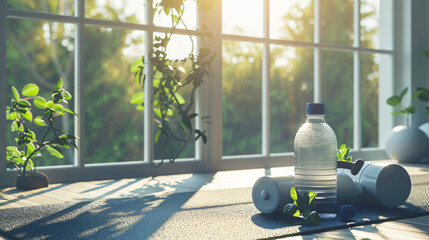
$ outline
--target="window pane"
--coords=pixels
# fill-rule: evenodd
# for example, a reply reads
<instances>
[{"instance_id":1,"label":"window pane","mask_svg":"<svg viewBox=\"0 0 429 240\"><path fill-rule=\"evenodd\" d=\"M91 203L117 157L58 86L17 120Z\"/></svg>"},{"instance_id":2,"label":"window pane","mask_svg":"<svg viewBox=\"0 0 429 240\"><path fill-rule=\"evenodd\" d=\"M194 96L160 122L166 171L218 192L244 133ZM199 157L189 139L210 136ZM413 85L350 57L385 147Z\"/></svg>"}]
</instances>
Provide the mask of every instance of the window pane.
<instances>
[{"instance_id":1,"label":"window pane","mask_svg":"<svg viewBox=\"0 0 429 240\"><path fill-rule=\"evenodd\" d=\"M171 120L167 124L172 133L176 136L182 139L188 139L186 146L181 154L177 155L184 144L183 142L176 140L170 136L163 152L163 149L165 138L161 133L157 142L155 140L154 149L154 156L155 160L162 159L163 155L165 159L174 158L195 158L195 135L186 128L184 131L180 124L183 125L182 120L178 112L178 108L176 108L175 114L169 118ZM191 63L182 63L180 60L189 57L189 53L192 52L196 55L196 47L198 46L192 44L193 41L196 45L197 41L196 37L192 37L192 41L189 36L183 35L173 35L167 47L168 59L171 59L171 67L177 67L181 66L187 73ZM190 103L192 89L192 85L187 85L180 88L178 92L186 101L183 109L187 108ZM154 123L154 139L159 128L157 123ZM195 106L193 102L189 114L194 113ZM160 123L160 118L155 114L155 121ZM165 35L157 32L155 36L163 37ZM176 62L173 60L179 60Z\"/></svg>"},{"instance_id":2,"label":"window pane","mask_svg":"<svg viewBox=\"0 0 429 240\"><path fill-rule=\"evenodd\" d=\"M222 70L223 78L222 86L223 92L223 155L255 154L261 153L261 143L262 139L261 130L262 123L261 112L261 99L262 53L262 44L231 41L223 41L223 53L222 51L223 66Z\"/></svg>"},{"instance_id":3,"label":"window pane","mask_svg":"<svg viewBox=\"0 0 429 240\"><path fill-rule=\"evenodd\" d=\"M7 8L13 8L22 10L33 11L45 12L50 13L64 15L74 15L75 7L75 0L60 0L52 1L30 0L7 0Z\"/></svg>"},{"instance_id":4,"label":"window pane","mask_svg":"<svg viewBox=\"0 0 429 240\"><path fill-rule=\"evenodd\" d=\"M85 27L85 34L85 100L85 163L92 163L130 161L143 160L143 112L135 109L135 105L129 103L132 95L141 90L141 86L136 82L134 74L130 72L130 66L137 59L144 55L144 32L93 27Z\"/></svg>"},{"instance_id":5,"label":"window pane","mask_svg":"<svg viewBox=\"0 0 429 240\"><path fill-rule=\"evenodd\" d=\"M361 0L360 5L361 3L361 30L360 28L361 34L361 43L362 47L373 48L380 48L380 37L379 33L380 27L380 0Z\"/></svg>"},{"instance_id":6,"label":"window pane","mask_svg":"<svg viewBox=\"0 0 429 240\"><path fill-rule=\"evenodd\" d=\"M242 35L256 37L262 37L263 29L263 0L228 0L226 1L222 1L222 33L227 34Z\"/></svg>"},{"instance_id":7,"label":"window pane","mask_svg":"<svg viewBox=\"0 0 429 240\"><path fill-rule=\"evenodd\" d=\"M184 12L182 17L182 21L179 22L178 27L183 29L186 27L183 25L183 21L185 23L187 28L190 29L196 29L197 27L197 22L196 18L197 14L197 6L196 1L191 1L187 0L189 1L184 1ZM167 27L172 27L172 20L171 16L167 16L164 11L161 11L161 14L155 13L154 18L154 24L158 26ZM178 16L178 13L173 9L169 10ZM162 1L160 0L156 0L154 4L158 4Z\"/></svg>"},{"instance_id":8,"label":"window pane","mask_svg":"<svg viewBox=\"0 0 429 240\"><path fill-rule=\"evenodd\" d=\"M322 97L323 101L326 105L326 121L333 129L336 134L338 145L345 144L348 146L353 146L353 53L345 52L338 52L322 51Z\"/></svg>"},{"instance_id":9,"label":"window pane","mask_svg":"<svg viewBox=\"0 0 429 240\"><path fill-rule=\"evenodd\" d=\"M289 40L302 41L307 41L312 42L314 33L314 4L313 0L294 0L290 1L278 0L270 0L270 38Z\"/></svg>"},{"instance_id":10,"label":"window pane","mask_svg":"<svg viewBox=\"0 0 429 240\"><path fill-rule=\"evenodd\" d=\"M85 17L117 21L133 23L138 23L145 24L145 11L144 0L89 0L85 0Z\"/></svg>"},{"instance_id":11,"label":"window pane","mask_svg":"<svg viewBox=\"0 0 429 240\"><path fill-rule=\"evenodd\" d=\"M354 19L353 16L353 5L354 7L353 0L321 0L321 12L322 17L321 30L321 39L323 43L339 44L348 45L352 45L354 37L353 24Z\"/></svg>"},{"instance_id":12,"label":"window pane","mask_svg":"<svg viewBox=\"0 0 429 240\"><path fill-rule=\"evenodd\" d=\"M64 86L74 97L74 43L75 25L55 22L47 22L17 19L7 19L7 57L6 61L7 69L7 100L12 98L11 86L15 86L20 92L27 83L36 83L40 88L39 95L47 99L52 99L51 95L59 79L63 78ZM42 151L43 156L36 159L37 166L69 165L74 163L74 152L71 148L64 151L64 158L60 159L53 157L45 150ZM57 128L62 129L71 134L74 132L74 116L67 114L53 122ZM37 140L41 141L46 129L32 123L28 125L35 132ZM7 131L8 144L15 145L16 132ZM42 115L42 111L36 108L32 108L33 118ZM74 109L73 99L68 103L68 108ZM10 129L10 121L8 121L7 129Z\"/></svg>"},{"instance_id":13,"label":"window pane","mask_svg":"<svg viewBox=\"0 0 429 240\"><path fill-rule=\"evenodd\" d=\"M313 96L313 78L314 49L299 48L280 46L271 46L271 110L271 153L293 152L294 137L300 125L304 123L306 118L305 111L306 102L312 102Z\"/></svg>"},{"instance_id":14,"label":"window pane","mask_svg":"<svg viewBox=\"0 0 429 240\"><path fill-rule=\"evenodd\" d=\"M379 98L378 100L379 92L379 70L380 56L377 54L361 54L362 61L361 85L362 127L362 147L378 147L378 106Z\"/></svg>"}]
</instances>

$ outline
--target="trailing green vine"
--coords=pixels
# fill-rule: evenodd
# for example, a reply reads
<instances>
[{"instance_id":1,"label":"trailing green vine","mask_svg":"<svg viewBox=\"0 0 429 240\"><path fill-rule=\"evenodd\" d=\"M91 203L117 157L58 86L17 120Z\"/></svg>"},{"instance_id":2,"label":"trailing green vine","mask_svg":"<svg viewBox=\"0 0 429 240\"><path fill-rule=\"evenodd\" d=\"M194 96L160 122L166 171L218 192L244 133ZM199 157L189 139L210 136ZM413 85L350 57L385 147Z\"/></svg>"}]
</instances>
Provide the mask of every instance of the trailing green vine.
<instances>
[{"instance_id":1,"label":"trailing green vine","mask_svg":"<svg viewBox=\"0 0 429 240\"><path fill-rule=\"evenodd\" d=\"M157 130L155 134L155 143L162 139L161 148L161 164L167 157L165 153L167 145L169 141L176 141L182 144L177 150L172 157L168 157L169 162L173 162L178 158L194 135L195 141L201 138L205 145L207 141L206 131L199 129L195 129L192 122L199 115L194 111L195 99L195 95L197 88L201 86L205 77L209 76L211 71L210 66L214 56L208 48L200 48L197 54L194 54L195 46L193 36L205 37L211 34L198 30L193 33L187 28L185 23L182 18L185 10L184 0L163 0L154 6L154 13L159 15L164 14L171 18L172 27L170 32L165 33L163 37L157 35L154 39L153 47L149 59L141 58L136 60L132 65L130 71L136 74L136 81L143 86L141 91L132 96L130 103L136 105L136 109L140 111L144 110L144 100L153 102L153 110L155 114L154 120L157 125ZM188 32L192 47L188 56L182 59L171 59L167 51L167 48L172 37L180 22ZM148 77L144 74L145 63L150 63L153 67L153 75L151 76L153 83L153 96L146 100L144 94L144 83ZM190 89L190 94L187 100L179 93L184 89ZM179 121L175 120L174 116L179 116ZM201 118L207 122L208 116Z\"/></svg>"}]
</instances>

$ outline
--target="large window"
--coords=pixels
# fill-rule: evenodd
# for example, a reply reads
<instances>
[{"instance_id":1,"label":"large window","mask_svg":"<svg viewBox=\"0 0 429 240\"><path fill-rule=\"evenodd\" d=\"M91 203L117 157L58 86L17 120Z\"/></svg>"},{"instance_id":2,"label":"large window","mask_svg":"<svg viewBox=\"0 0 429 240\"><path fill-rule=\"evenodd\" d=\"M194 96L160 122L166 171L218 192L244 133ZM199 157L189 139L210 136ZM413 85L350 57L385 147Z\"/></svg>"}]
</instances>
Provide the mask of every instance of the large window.
<instances>
[{"instance_id":1,"label":"large window","mask_svg":"<svg viewBox=\"0 0 429 240\"><path fill-rule=\"evenodd\" d=\"M222 27L223 39L222 43L223 69L222 89L223 109L223 155L229 159L243 155L250 155L266 157L293 152L293 142L296 131L305 120L305 106L307 102L325 102L327 107L326 119L336 133L339 145L344 143L358 151L368 148L378 148L380 140L379 127L379 87L383 81L392 81L387 78L382 79L379 70L379 65L389 66L394 52L392 48L392 35L380 40L380 32L389 33L392 23L391 13L384 13L384 20L380 22L380 9L391 11L392 1L315 0L297 1L232 0L222 2ZM380 62L381 55L384 61Z\"/></svg>"},{"instance_id":2,"label":"large window","mask_svg":"<svg viewBox=\"0 0 429 240\"><path fill-rule=\"evenodd\" d=\"M47 158L37 164L54 173L54 182L69 177L84 179L129 176L153 174L267 166L292 165L293 142L296 131L305 120L305 106L307 102L326 102L327 120L337 134L338 142L352 146L357 154L362 151L378 151L386 128L381 128L380 116L385 112L381 97L391 94L391 90L380 87L393 81L393 62L395 51L393 47L393 4L391 0L216 0L205 9L199 7L196 0L185 0L185 14L183 18L190 30L179 25L179 32L171 40L169 53L179 59L187 55L191 48L187 34L194 34L194 42L211 48L216 56L212 69L213 73L198 93L196 111L211 116L211 125L203 126L209 134L208 144L191 141L176 163L157 168L150 164L160 158L160 146L154 139L157 128L152 115L137 110L129 102L133 94L142 89L129 69L135 60L148 53L154 37L169 31L171 20L158 16L152 17L152 6L161 0L5 0L2 4L0 27L0 72L6 72L0 86L6 94L1 96L0 112L12 96L11 86L23 87L26 83L33 82L41 86L41 95L47 95L59 78L63 78L65 86L75 97L70 106L79 114L79 118L67 117L59 123L63 128L80 136L79 151L67 151L64 159ZM193 29L207 26L214 36L207 42L199 41ZM1 149L13 142L13 137L7 130L0 130ZM11 172L2 157L0 174ZM0 122L0 129L10 129L8 123L3 118ZM166 148L172 152L179 147L172 143Z\"/></svg>"}]
</instances>

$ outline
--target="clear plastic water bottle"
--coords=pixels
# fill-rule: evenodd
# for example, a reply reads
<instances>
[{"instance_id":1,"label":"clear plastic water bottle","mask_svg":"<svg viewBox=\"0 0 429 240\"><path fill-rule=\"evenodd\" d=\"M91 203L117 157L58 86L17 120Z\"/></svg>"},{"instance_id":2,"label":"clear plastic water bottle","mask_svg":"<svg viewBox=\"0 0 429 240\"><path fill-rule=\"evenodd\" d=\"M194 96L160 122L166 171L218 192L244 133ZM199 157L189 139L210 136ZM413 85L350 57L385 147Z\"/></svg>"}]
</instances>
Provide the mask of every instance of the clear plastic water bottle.
<instances>
[{"instance_id":1,"label":"clear plastic water bottle","mask_svg":"<svg viewBox=\"0 0 429 240\"><path fill-rule=\"evenodd\" d=\"M325 105L322 103L308 103L306 108L307 120L299 129L295 137L294 145L295 159L295 185L299 195L309 191L317 193L315 210L318 212L321 218L328 219L335 218L337 211L337 159L336 157L337 143L336 135L330 126L326 123L324 118L325 114Z\"/></svg>"}]
</instances>

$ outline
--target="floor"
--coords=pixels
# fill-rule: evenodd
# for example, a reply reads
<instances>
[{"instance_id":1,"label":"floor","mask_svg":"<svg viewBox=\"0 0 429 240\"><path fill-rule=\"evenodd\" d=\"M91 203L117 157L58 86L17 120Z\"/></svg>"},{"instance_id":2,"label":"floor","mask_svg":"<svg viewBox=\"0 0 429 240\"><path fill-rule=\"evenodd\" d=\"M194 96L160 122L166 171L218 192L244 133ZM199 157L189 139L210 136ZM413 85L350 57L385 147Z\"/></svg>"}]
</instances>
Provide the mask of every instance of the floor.
<instances>
[{"instance_id":1,"label":"floor","mask_svg":"<svg viewBox=\"0 0 429 240\"><path fill-rule=\"evenodd\" d=\"M208 190L234 188L252 187L254 182L260 177L266 175L281 176L293 174L293 167L282 167L284 168L260 169L218 172L214 174L186 174L143 178L82 182L72 183L50 184L48 188L39 189L30 191L19 191L12 187L10 188L0 189L0 209L42 205L69 202L75 202L114 198L123 198L170 193L203 191ZM429 216L421 217L362 226L310 235L291 237L286 239L399 239L429 239ZM404 166L410 175L428 175L429 164L408 164ZM0 236L0 240L5 239Z\"/></svg>"}]
</instances>

